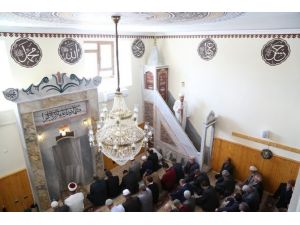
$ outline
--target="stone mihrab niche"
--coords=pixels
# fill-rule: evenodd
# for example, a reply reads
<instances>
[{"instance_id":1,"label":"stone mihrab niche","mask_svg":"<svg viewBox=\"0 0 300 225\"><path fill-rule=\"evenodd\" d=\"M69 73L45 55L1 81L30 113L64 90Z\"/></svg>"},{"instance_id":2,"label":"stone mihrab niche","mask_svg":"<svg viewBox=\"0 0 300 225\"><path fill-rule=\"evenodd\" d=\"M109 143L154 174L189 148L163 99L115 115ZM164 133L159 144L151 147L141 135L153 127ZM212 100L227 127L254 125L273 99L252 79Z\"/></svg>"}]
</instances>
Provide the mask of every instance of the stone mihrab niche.
<instances>
[{"instance_id":1,"label":"stone mihrab niche","mask_svg":"<svg viewBox=\"0 0 300 225\"><path fill-rule=\"evenodd\" d=\"M30 180L35 201L39 206L41 210L49 209L51 200L62 198L67 188L67 183L71 181L75 181L83 186L91 182L94 174L103 176L104 172L102 156L98 153L97 149L91 148L89 144L88 133L88 126L84 122L88 121L95 131L99 113L97 87L101 81L101 77L95 77L90 79L80 78L73 74L69 76L58 73L50 78L44 77L40 83L36 85L31 85L26 89L17 89L11 88L4 91L4 95L7 99L17 103L21 127L20 131L23 144L24 153L26 160L26 165ZM61 130L66 128L69 133Z\"/></svg>"}]
</instances>

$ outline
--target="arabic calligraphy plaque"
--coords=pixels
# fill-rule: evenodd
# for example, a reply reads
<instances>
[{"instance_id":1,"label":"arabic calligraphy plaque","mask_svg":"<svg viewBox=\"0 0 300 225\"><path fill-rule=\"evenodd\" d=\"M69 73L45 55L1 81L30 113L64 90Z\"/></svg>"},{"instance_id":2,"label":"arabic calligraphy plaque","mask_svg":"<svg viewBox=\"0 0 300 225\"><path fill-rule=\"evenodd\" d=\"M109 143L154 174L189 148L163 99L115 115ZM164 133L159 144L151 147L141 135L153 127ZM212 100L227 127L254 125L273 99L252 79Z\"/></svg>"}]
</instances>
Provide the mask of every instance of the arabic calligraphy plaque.
<instances>
[{"instance_id":1,"label":"arabic calligraphy plaque","mask_svg":"<svg viewBox=\"0 0 300 225\"><path fill-rule=\"evenodd\" d=\"M69 64L74 64L78 62L81 58L82 54L82 49L79 43L75 40L71 38L67 38L63 40L62 41L60 44L58 49L58 53L63 61Z\"/></svg>"},{"instance_id":2,"label":"arabic calligraphy plaque","mask_svg":"<svg viewBox=\"0 0 300 225\"><path fill-rule=\"evenodd\" d=\"M15 62L24 67L30 68L36 66L40 61L42 57L42 51L37 43L35 43L32 39L26 38L18 38L11 46L10 53Z\"/></svg>"},{"instance_id":3,"label":"arabic calligraphy plaque","mask_svg":"<svg viewBox=\"0 0 300 225\"><path fill-rule=\"evenodd\" d=\"M217 46L216 44L212 39L208 38L204 40L199 44L199 45L197 50L200 57L205 60L211 60L215 55L217 51Z\"/></svg>"},{"instance_id":4,"label":"arabic calligraphy plaque","mask_svg":"<svg viewBox=\"0 0 300 225\"><path fill-rule=\"evenodd\" d=\"M288 57L290 53L290 49L289 45L285 40L278 38L277 39L273 39L265 44L262 49L261 54L264 61L268 64L272 66L278 65L285 61Z\"/></svg>"},{"instance_id":5,"label":"arabic calligraphy plaque","mask_svg":"<svg viewBox=\"0 0 300 225\"><path fill-rule=\"evenodd\" d=\"M132 52L135 57L139 58L143 56L145 51L145 46L142 40L140 39L135 39L133 43L132 44L131 49L132 47Z\"/></svg>"}]
</instances>

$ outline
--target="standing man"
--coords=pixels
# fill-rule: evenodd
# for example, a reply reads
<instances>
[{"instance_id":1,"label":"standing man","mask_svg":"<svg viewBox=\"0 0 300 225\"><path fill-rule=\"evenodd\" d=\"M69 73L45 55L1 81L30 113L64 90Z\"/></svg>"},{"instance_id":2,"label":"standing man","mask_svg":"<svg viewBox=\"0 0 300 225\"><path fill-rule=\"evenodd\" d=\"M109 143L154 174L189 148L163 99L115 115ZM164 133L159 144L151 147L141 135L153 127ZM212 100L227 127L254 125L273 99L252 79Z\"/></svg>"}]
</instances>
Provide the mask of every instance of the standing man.
<instances>
[{"instance_id":1,"label":"standing man","mask_svg":"<svg viewBox=\"0 0 300 225\"><path fill-rule=\"evenodd\" d=\"M181 126L185 131L186 123L186 118L189 117L187 105L186 101L184 101L184 94L182 93L179 94L179 99L175 101L173 108L175 115Z\"/></svg>"}]
</instances>

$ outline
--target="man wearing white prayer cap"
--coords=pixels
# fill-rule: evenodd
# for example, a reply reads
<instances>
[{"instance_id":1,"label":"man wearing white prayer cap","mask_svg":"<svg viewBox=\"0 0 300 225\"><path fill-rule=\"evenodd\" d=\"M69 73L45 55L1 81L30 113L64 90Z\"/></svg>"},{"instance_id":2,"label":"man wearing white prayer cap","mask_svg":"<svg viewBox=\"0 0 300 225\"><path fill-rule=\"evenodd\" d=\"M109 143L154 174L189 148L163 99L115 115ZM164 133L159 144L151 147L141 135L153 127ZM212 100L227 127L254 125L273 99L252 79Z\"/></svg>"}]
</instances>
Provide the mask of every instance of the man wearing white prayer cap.
<instances>
[{"instance_id":1,"label":"man wearing white prayer cap","mask_svg":"<svg viewBox=\"0 0 300 225\"><path fill-rule=\"evenodd\" d=\"M105 204L110 211L111 212L125 212L125 210L122 204L121 204L114 206L113 201L112 199L107 199L105 203Z\"/></svg>"},{"instance_id":2,"label":"man wearing white prayer cap","mask_svg":"<svg viewBox=\"0 0 300 225\"><path fill-rule=\"evenodd\" d=\"M186 120L188 116L189 117L187 102L184 99L184 95L183 93L179 93L179 99L176 100L173 106L173 109L175 113L175 115L181 126L185 131L186 124Z\"/></svg>"},{"instance_id":3,"label":"man wearing white prayer cap","mask_svg":"<svg viewBox=\"0 0 300 225\"><path fill-rule=\"evenodd\" d=\"M68 188L70 192L70 196L64 200L64 204L68 206L69 206L71 212L82 212L84 209L84 205L83 200L84 202L84 196L82 192L80 192L76 193L77 188L77 184L75 182L71 182L68 184Z\"/></svg>"}]
</instances>

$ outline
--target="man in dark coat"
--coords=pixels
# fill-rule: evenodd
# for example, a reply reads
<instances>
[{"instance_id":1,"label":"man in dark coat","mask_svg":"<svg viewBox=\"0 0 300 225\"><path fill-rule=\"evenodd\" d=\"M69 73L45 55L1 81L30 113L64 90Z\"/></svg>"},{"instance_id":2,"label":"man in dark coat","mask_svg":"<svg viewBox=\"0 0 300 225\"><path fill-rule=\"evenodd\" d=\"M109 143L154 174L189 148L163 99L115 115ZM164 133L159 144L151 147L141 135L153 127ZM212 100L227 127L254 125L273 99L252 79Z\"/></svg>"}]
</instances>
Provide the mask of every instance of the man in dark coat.
<instances>
[{"instance_id":1,"label":"man in dark coat","mask_svg":"<svg viewBox=\"0 0 300 225\"><path fill-rule=\"evenodd\" d=\"M179 186L177 190L171 193L170 196L172 200L178 199L182 203L186 200L184 196L184 192L187 190L188 190L192 193L190 185L184 180L186 179L181 179L179 182Z\"/></svg>"},{"instance_id":2,"label":"man in dark coat","mask_svg":"<svg viewBox=\"0 0 300 225\"><path fill-rule=\"evenodd\" d=\"M151 190L153 199L153 203L156 204L158 202L159 196L159 189L158 185L154 182L153 183L153 178L151 176L147 176L147 183L148 183L147 185L150 190Z\"/></svg>"},{"instance_id":3,"label":"man in dark coat","mask_svg":"<svg viewBox=\"0 0 300 225\"><path fill-rule=\"evenodd\" d=\"M159 160L157 155L153 150L151 147L148 151L149 154L148 159L148 160L152 161L153 167L153 171L156 171L162 167L159 165Z\"/></svg>"},{"instance_id":4,"label":"man in dark coat","mask_svg":"<svg viewBox=\"0 0 300 225\"><path fill-rule=\"evenodd\" d=\"M105 201L108 197L107 192L107 188L106 183L104 179L99 179L96 175L94 178L94 183L91 184L90 188L90 192L87 196L88 199L92 202L94 206L100 206L104 205Z\"/></svg>"},{"instance_id":5,"label":"man in dark coat","mask_svg":"<svg viewBox=\"0 0 300 225\"><path fill-rule=\"evenodd\" d=\"M178 183L180 179L183 179L184 177L184 173L182 164L176 161L176 159L172 159L173 168L175 169L176 173L176 182Z\"/></svg>"},{"instance_id":6,"label":"man in dark coat","mask_svg":"<svg viewBox=\"0 0 300 225\"><path fill-rule=\"evenodd\" d=\"M230 174L232 177L233 175L234 168L231 162L231 159L229 158L227 158L224 162L220 170L219 174L216 174L215 177L217 179L222 176L222 174L221 176L223 170L227 170Z\"/></svg>"},{"instance_id":7,"label":"man in dark coat","mask_svg":"<svg viewBox=\"0 0 300 225\"><path fill-rule=\"evenodd\" d=\"M235 181L234 179L227 170L223 170L222 172L222 176L218 178L217 183L216 181L215 189L218 193L224 197L226 197L230 195L234 192L235 188Z\"/></svg>"},{"instance_id":8,"label":"man in dark coat","mask_svg":"<svg viewBox=\"0 0 300 225\"><path fill-rule=\"evenodd\" d=\"M145 155L141 157L141 158L143 162L141 168L141 175L145 175L144 174L147 170L152 171L153 171L153 162L151 160L147 159L147 158Z\"/></svg>"},{"instance_id":9,"label":"man in dark coat","mask_svg":"<svg viewBox=\"0 0 300 225\"><path fill-rule=\"evenodd\" d=\"M108 196L109 198L113 198L117 197L120 193L119 181L119 177L117 176L113 176L111 172L108 170L105 172L107 177L106 181Z\"/></svg>"},{"instance_id":10,"label":"man in dark coat","mask_svg":"<svg viewBox=\"0 0 300 225\"><path fill-rule=\"evenodd\" d=\"M161 181L162 188L167 191L172 191L176 186L176 172L174 167L169 168L168 164L164 164L163 167L165 171L165 174L162 176Z\"/></svg>"},{"instance_id":11,"label":"man in dark coat","mask_svg":"<svg viewBox=\"0 0 300 225\"><path fill-rule=\"evenodd\" d=\"M204 181L207 181L210 185L210 181L208 176L205 172L201 172L198 168L197 170L196 168L195 173L193 180L190 183L191 186L194 192L195 192L199 195L201 195L203 191L201 187L201 183Z\"/></svg>"},{"instance_id":12,"label":"man in dark coat","mask_svg":"<svg viewBox=\"0 0 300 225\"><path fill-rule=\"evenodd\" d=\"M195 157L190 157L189 161L186 164L184 168L184 172L188 182L192 180L194 178L195 170L198 169L199 169L199 164L195 161Z\"/></svg>"},{"instance_id":13,"label":"man in dark coat","mask_svg":"<svg viewBox=\"0 0 300 225\"><path fill-rule=\"evenodd\" d=\"M201 185L203 190L203 193L200 197L196 198L196 204L201 207L204 211L213 212L219 205L219 198L217 192L211 187L207 181L203 181Z\"/></svg>"},{"instance_id":14,"label":"man in dark coat","mask_svg":"<svg viewBox=\"0 0 300 225\"><path fill-rule=\"evenodd\" d=\"M278 198L279 197L277 204L276 202L276 207L279 208L288 208L289 203L293 193L293 189L295 184L295 181L294 180L290 180L286 183L281 183L277 189L273 196L274 198Z\"/></svg>"},{"instance_id":15,"label":"man in dark coat","mask_svg":"<svg viewBox=\"0 0 300 225\"><path fill-rule=\"evenodd\" d=\"M216 209L217 212L239 212L239 204L241 203L242 199L242 197L240 193L235 193L233 197L229 197L225 200L225 204L224 207Z\"/></svg>"},{"instance_id":16,"label":"man in dark coat","mask_svg":"<svg viewBox=\"0 0 300 225\"><path fill-rule=\"evenodd\" d=\"M243 189L244 194L242 196L242 200L247 203L251 212L255 212L259 209L259 205L260 201L259 195L257 191L254 187L248 185L244 185L242 191Z\"/></svg>"},{"instance_id":17,"label":"man in dark coat","mask_svg":"<svg viewBox=\"0 0 300 225\"><path fill-rule=\"evenodd\" d=\"M121 184L121 188L124 189L129 189L130 193L133 194L137 193L139 191L139 187L138 180L136 176L136 174L131 171L124 170L123 172L123 176Z\"/></svg>"},{"instance_id":18,"label":"man in dark coat","mask_svg":"<svg viewBox=\"0 0 300 225\"><path fill-rule=\"evenodd\" d=\"M125 212L140 212L141 210L141 203L138 197L132 197L130 191L128 189L124 189L126 190L123 190L123 195L126 199L126 201L122 204L125 210Z\"/></svg>"}]
</instances>

